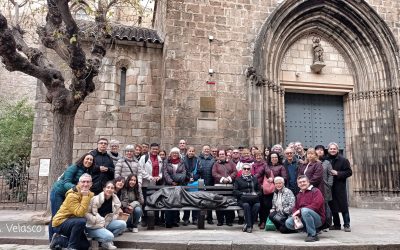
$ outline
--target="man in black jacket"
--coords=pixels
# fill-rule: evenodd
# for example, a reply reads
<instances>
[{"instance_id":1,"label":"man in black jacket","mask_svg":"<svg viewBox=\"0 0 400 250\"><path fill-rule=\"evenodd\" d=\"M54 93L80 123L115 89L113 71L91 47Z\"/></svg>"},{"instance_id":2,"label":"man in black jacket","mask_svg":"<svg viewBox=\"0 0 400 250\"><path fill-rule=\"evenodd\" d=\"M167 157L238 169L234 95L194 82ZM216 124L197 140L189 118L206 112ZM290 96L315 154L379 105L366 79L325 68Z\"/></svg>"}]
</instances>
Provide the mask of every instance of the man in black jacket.
<instances>
[{"instance_id":1,"label":"man in black jacket","mask_svg":"<svg viewBox=\"0 0 400 250\"><path fill-rule=\"evenodd\" d=\"M333 226L329 229L334 230L341 230L341 226L340 222L339 213L340 211L342 213L344 229L345 232L351 232L350 225L350 216L348 207L347 192L347 186L346 179L352 175L352 171L348 160L339 154L339 148L337 143L333 142L328 145L328 159L332 166L333 170L330 171L334 178L332 189L332 199L329 203L329 206L332 212L333 220Z\"/></svg>"},{"instance_id":2,"label":"man in black jacket","mask_svg":"<svg viewBox=\"0 0 400 250\"><path fill-rule=\"evenodd\" d=\"M115 166L114 166L112 158L107 154L108 139L104 138L100 138L97 142L97 149L93 150L90 154L94 157L95 161L95 165L92 174L93 184L91 190L96 195L102 192L104 186L106 182L114 179Z\"/></svg>"}]
</instances>

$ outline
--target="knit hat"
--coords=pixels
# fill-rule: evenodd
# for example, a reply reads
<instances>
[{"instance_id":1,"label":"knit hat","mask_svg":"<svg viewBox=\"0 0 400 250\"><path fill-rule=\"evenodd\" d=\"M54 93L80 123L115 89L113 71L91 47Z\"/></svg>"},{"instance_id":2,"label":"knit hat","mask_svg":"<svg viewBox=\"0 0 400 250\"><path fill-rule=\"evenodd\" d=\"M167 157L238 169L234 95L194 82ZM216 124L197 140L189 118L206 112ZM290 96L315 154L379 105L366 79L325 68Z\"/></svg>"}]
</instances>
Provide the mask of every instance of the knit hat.
<instances>
[{"instance_id":1,"label":"knit hat","mask_svg":"<svg viewBox=\"0 0 400 250\"><path fill-rule=\"evenodd\" d=\"M133 151L135 147L133 146L135 145L128 145L125 147L125 151Z\"/></svg>"},{"instance_id":2,"label":"knit hat","mask_svg":"<svg viewBox=\"0 0 400 250\"><path fill-rule=\"evenodd\" d=\"M179 148L175 147L173 147L170 151L170 155L174 152L180 153L180 152Z\"/></svg>"}]
</instances>

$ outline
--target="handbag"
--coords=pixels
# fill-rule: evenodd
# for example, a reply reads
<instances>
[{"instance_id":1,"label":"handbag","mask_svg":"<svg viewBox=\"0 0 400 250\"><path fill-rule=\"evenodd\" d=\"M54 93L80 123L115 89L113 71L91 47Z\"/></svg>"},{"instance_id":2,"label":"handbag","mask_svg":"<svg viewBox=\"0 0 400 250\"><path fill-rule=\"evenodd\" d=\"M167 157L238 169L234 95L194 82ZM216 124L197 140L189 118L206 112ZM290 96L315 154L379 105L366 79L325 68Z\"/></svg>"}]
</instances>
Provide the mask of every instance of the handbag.
<instances>
[{"instance_id":1,"label":"handbag","mask_svg":"<svg viewBox=\"0 0 400 250\"><path fill-rule=\"evenodd\" d=\"M194 192L198 191L198 181L194 181L189 183L186 185L192 188L188 188L187 191L190 192Z\"/></svg>"},{"instance_id":2,"label":"handbag","mask_svg":"<svg viewBox=\"0 0 400 250\"><path fill-rule=\"evenodd\" d=\"M296 230L299 229L303 228L304 226L301 220L298 216L294 216L294 227Z\"/></svg>"},{"instance_id":3,"label":"handbag","mask_svg":"<svg viewBox=\"0 0 400 250\"><path fill-rule=\"evenodd\" d=\"M284 224L287 218L287 216L280 214L282 213L277 212L273 217L273 220L277 222L281 222L279 223Z\"/></svg>"},{"instance_id":4,"label":"handbag","mask_svg":"<svg viewBox=\"0 0 400 250\"><path fill-rule=\"evenodd\" d=\"M252 192L244 193L242 194L241 199L242 202L251 203L255 203L259 202L259 197L257 193L256 193L254 189L254 184L252 180L251 184L252 182L251 188L252 186Z\"/></svg>"},{"instance_id":5,"label":"handbag","mask_svg":"<svg viewBox=\"0 0 400 250\"><path fill-rule=\"evenodd\" d=\"M252 192L250 193L243 193L241 197L241 201L243 202L250 203L254 203L259 202L259 198L257 193L256 192Z\"/></svg>"},{"instance_id":6,"label":"handbag","mask_svg":"<svg viewBox=\"0 0 400 250\"><path fill-rule=\"evenodd\" d=\"M275 186L273 182L269 182L267 177L265 174L263 181L262 187L263 191L263 194L266 195L272 194L275 190ZM271 170L271 176L273 180L274 178L274 176Z\"/></svg>"},{"instance_id":7,"label":"handbag","mask_svg":"<svg viewBox=\"0 0 400 250\"><path fill-rule=\"evenodd\" d=\"M276 231L276 229L275 224L271 221L269 217L268 217L265 224L265 231Z\"/></svg>"}]
</instances>

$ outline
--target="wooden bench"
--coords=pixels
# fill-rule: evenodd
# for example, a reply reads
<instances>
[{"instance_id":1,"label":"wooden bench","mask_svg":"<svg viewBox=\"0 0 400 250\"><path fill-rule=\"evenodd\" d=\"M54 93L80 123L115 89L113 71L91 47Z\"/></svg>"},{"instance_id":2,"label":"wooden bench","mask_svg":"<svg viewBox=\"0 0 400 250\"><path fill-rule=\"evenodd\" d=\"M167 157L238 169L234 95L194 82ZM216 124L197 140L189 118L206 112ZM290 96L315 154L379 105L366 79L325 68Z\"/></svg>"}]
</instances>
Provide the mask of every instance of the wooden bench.
<instances>
[{"instance_id":1,"label":"wooden bench","mask_svg":"<svg viewBox=\"0 0 400 250\"><path fill-rule=\"evenodd\" d=\"M147 213L147 230L154 230L155 224L155 211L185 211L189 210L200 211L197 223L197 229L205 229L205 219L207 210L226 211L231 211L242 210L241 206L229 206L225 208L208 209L204 209L196 207L167 208L157 208L146 205L145 210ZM198 185L198 191L205 191L224 196L228 198L233 198L233 186L204 186ZM165 187L172 187L170 186L148 186L147 189L147 197L151 196L155 192ZM197 188L192 186L182 186L182 188L188 189L192 189Z\"/></svg>"}]
</instances>

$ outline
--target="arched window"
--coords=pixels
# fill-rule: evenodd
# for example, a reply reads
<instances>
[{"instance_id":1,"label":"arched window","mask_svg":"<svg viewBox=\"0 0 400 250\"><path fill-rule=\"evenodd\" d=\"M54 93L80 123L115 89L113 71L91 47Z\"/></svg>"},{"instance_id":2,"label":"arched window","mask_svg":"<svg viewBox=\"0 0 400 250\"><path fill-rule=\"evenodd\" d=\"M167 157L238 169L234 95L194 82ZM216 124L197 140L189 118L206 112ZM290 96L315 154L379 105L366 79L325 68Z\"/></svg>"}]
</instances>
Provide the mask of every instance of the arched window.
<instances>
[{"instance_id":1,"label":"arched window","mask_svg":"<svg viewBox=\"0 0 400 250\"><path fill-rule=\"evenodd\" d=\"M124 67L122 67L120 71L120 106L124 106L125 104L126 86L126 75L127 69Z\"/></svg>"}]
</instances>

